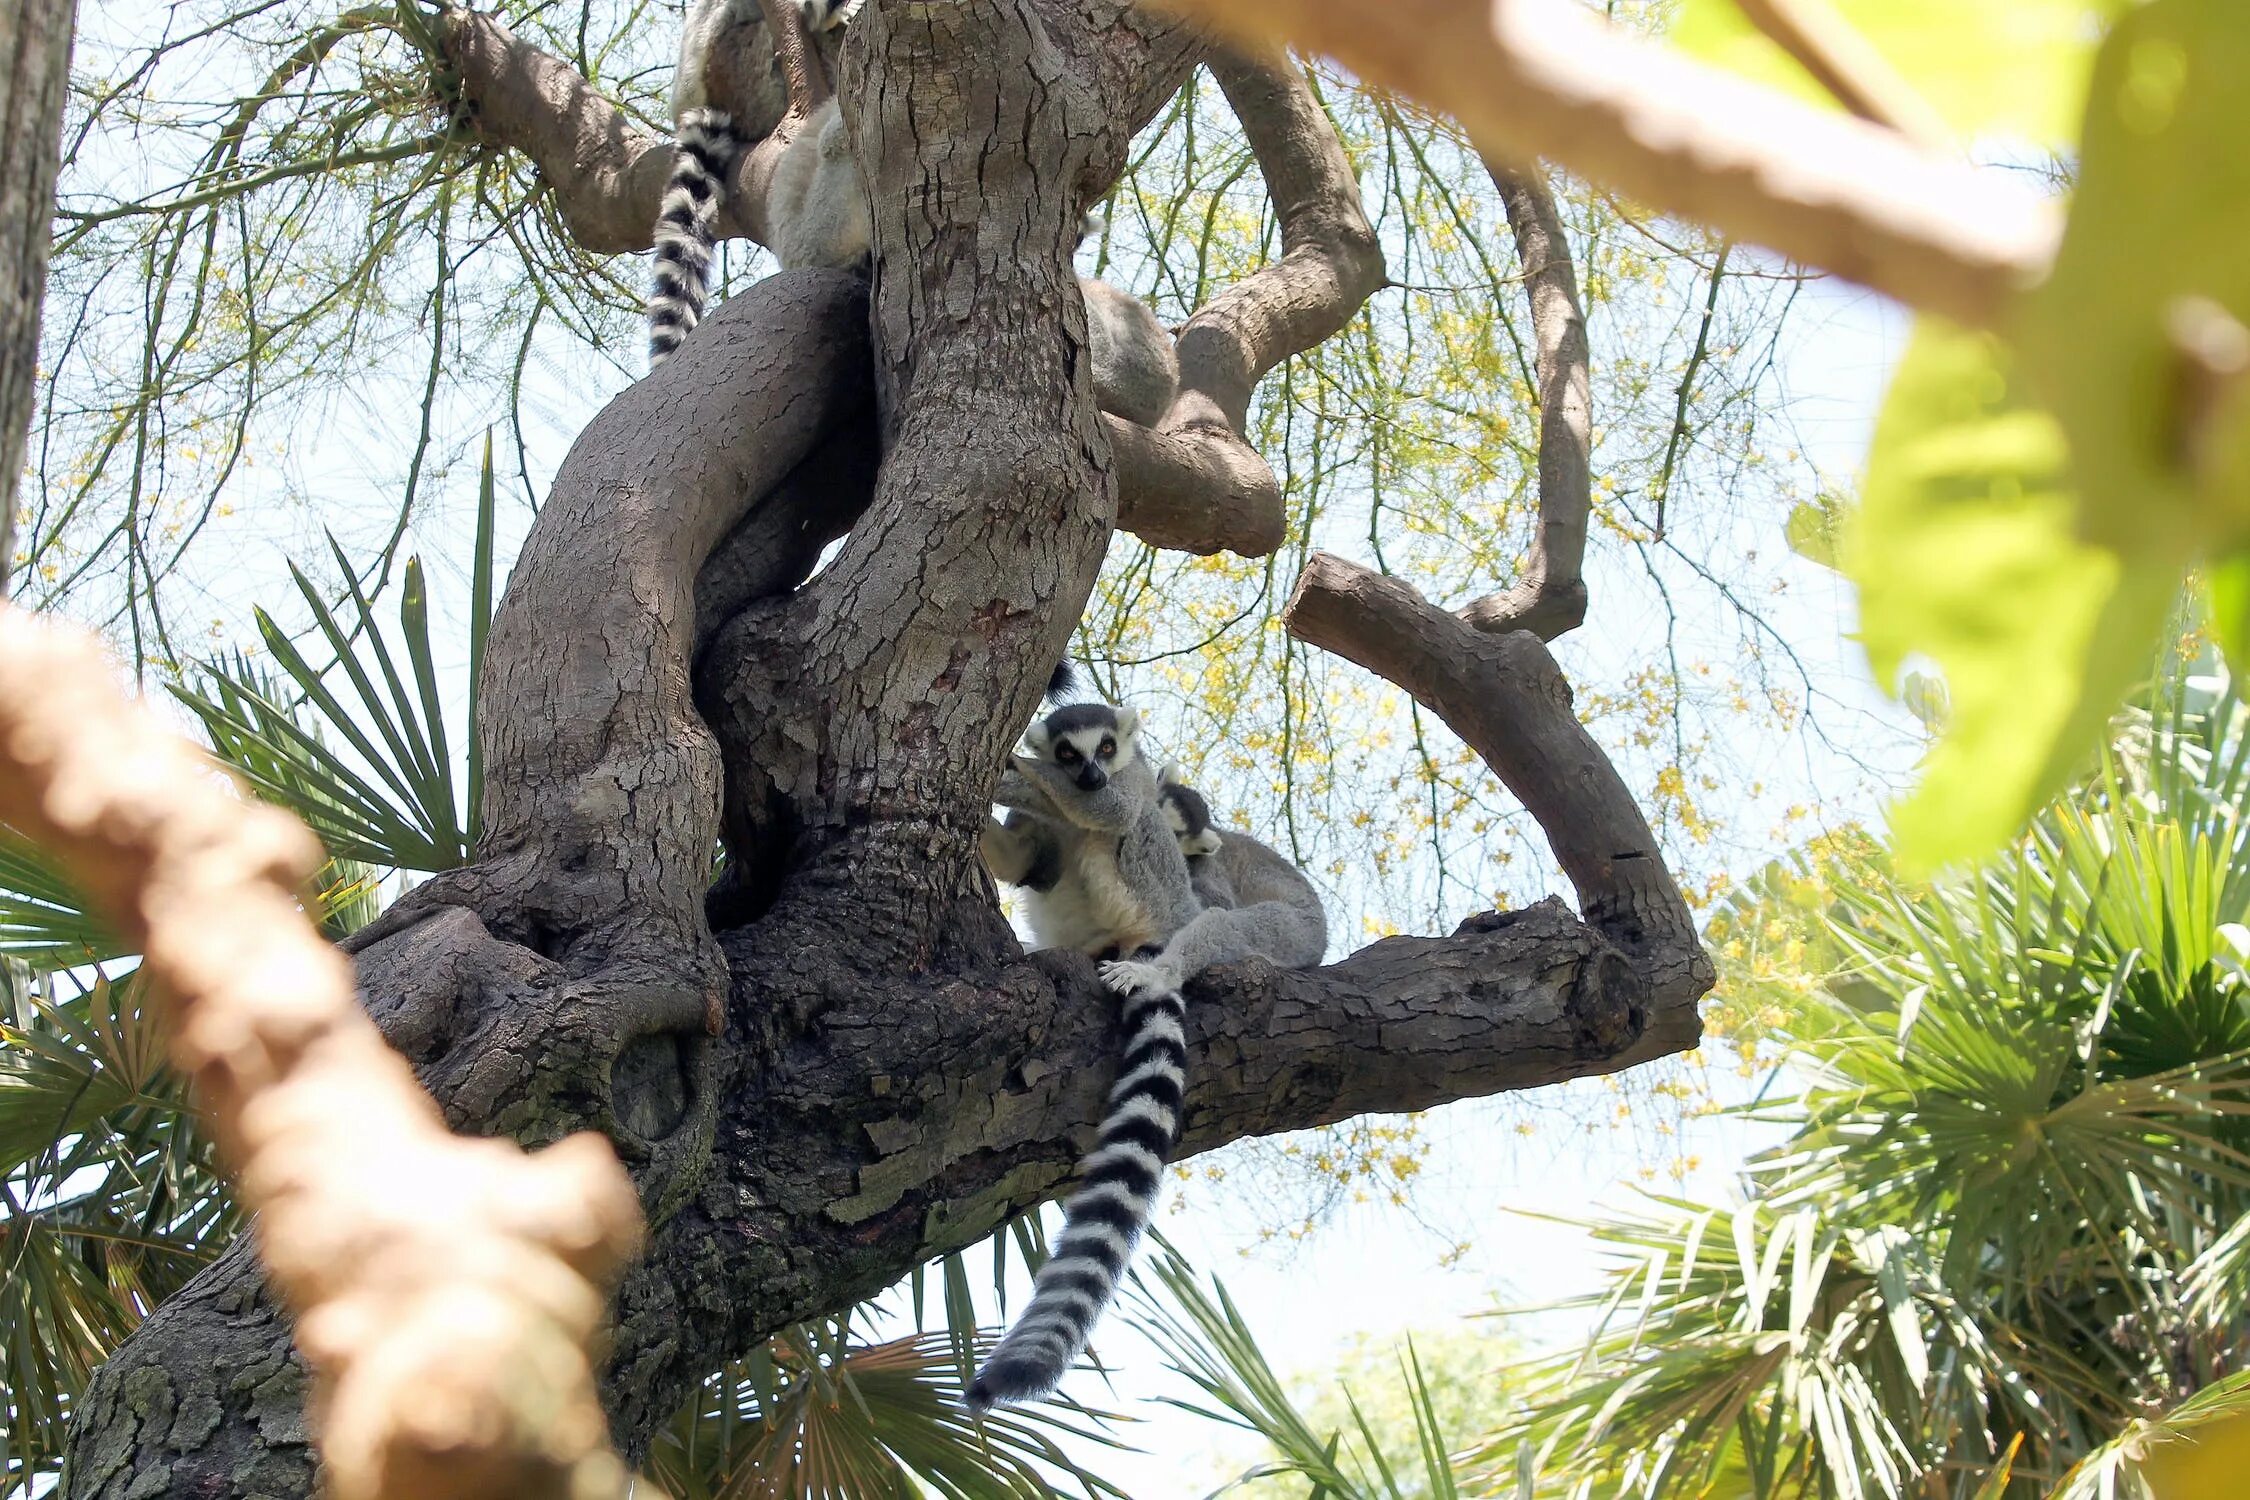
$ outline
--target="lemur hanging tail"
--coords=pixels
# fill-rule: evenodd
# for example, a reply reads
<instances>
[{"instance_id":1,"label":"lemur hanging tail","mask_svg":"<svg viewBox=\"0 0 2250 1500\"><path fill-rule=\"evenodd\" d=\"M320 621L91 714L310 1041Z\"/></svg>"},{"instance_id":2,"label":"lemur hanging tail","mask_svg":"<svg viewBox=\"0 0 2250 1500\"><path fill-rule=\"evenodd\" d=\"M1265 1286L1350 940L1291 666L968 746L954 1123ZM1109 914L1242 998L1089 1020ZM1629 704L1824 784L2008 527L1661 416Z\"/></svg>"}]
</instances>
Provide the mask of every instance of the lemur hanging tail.
<instances>
[{"instance_id":1,"label":"lemur hanging tail","mask_svg":"<svg viewBox=\"0 0 2250 1500\"><path fill-rule=\"evenodd\" d=\"M714 254L716 214L741 144L728 113L716 109L691 109L679 116L675 162L663 196L654 235L654 268L647 308L651 369L663 362L698 324L705 306Z\"/></svg>"},{"instance_id":2,"label":"lemur hanging tail","mask_svg":"<svg viewBox=\"0 0 2250 1500\"><path fill-rule=\"evenodd\" d=\"M1032 1299L974 1379L967 1396L971 1410L982 1413L996 1404L1028 1400L1051 1392L1086 1345L1094 1325L1112 1297L1138 1238L1150 1219L1168 1157L1178 1138L1185 1086L1184 999L1175 989L1125 1000L1127 1040L1094 1151L1081 1164L1081 1184L1065 1204L1063 1229L1035 1280Z\"/></svg>"}]
</instances>

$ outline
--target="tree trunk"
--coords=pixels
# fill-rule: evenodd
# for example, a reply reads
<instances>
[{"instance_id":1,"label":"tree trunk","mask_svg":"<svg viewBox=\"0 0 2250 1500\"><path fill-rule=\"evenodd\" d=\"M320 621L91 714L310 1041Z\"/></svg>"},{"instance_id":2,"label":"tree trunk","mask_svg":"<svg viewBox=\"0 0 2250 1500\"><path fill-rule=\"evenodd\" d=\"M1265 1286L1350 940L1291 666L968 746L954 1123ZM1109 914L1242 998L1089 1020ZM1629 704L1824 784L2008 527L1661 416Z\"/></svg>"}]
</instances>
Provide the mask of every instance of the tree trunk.
<instances>
[{"instance_id":1,"label":"tree trunk","mask_svg":"<svg viewBox=\"0 0 2250 1500\"><path fill-rule=\"evenodd\" d=\"M1215 509L1260 491L1239 425L1253 382L1281 358L1337 331L1382 277L1343 151L1294 70L1236 63L1221 71L1283 214L1284 258L1228 289L1182 331L1182 397L1155 433L1096 414L1070 254L1078 211L1121 172L1132 133L1171 98L1204 49L1191 33L1109 0L865 6L844 48L840 93L874 201L875 273L783 272L728 300L673 357L595 418L570 451L511 578L479 684L487 779L481 862L429 881L352 939L364 1001L458 1126L541 1142L582 1127L604 1130L634 1173L650 1223L649 1250L621 1287L605 1393L617 1442L634 1459L701 1376L793 1321L844 1307L1058 1193L1091 1135L1113 1067L1112 1004L1083 956L1021 952L975 852L992 787L1095 578L1129 475L1205 536L1227 531ZM1472 919L1450 938L1393 938L1319 970L1230 965L1193 983L1185 1150L1613 1069L1691 1044L1710 969L1640 814L1571 713L1561 676L1533 636L1484 636L1403 591L1357 589L1339 572L1306 613L1461 727L1557 839L1583 917L1556 901ZM94 1379L76 1421L66 1493L80 1497L307 1495L313 1477L299 1364L239 1245L154 1315ZM562 64L517 56L498 28L459 21L498 77L554 76ZM584 99L557 86L556 123L584 130ZM726 874L706 891L713 840L724 839Z\"/></svg>"},{"instance_id":2,"label":"tree trunk","mask_svg":"<svg viewBox=\"0 0 2250 1500\"><path fill-rule=\"evenodd\" d=\"M0 9L0 596L6 595L14 556L14 525L20 475L24 465L38 369L39 331L70 53L75 0L14 0Z\"/></svg>"}]
</instances>

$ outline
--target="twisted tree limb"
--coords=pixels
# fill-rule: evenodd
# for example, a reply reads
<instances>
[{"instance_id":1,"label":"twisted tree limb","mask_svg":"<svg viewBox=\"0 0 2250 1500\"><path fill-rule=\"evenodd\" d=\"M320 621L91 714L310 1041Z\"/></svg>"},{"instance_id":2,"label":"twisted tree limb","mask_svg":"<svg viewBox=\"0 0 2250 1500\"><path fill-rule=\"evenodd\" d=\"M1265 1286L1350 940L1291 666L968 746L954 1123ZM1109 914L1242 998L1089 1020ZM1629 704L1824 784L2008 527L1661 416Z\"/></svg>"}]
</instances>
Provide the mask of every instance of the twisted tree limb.
<instances>
[{"instance_id":1,"label":"twisted tree limb","mask_svg":"<svg viewBox=\"0 0 2250 1500\"><path fill-rule=\"evenodd\" d=\"M1472 626L1495 634L1525 629L1549 641L1584 622L1589 602L1582 566L1591 504L1590 356L1573 263L1560 213L1539 169L1513 170L1486 156L1485 165L1497 189L1517 245L1534 331L1539 412L1538 504L1540 525L1518 581L1505 591L1473 602L1461 614Z\"/></svg>"},{"instance_id":2,"label":"twisted tree limb","mask_svg":"<svg viewBox=\"0 0 2250 1500\"><path fill-rule=\"evenodd\" d=\"M1218 56L1211 64L1247 132L1273 198L1285 248L1281 260L1228 289L1191 317L1180 333L1181 390L1172 410L1153 432L1105 412L1102 419L1115 457L1119 525L1157 546L1199 553L1267 554L1283 539L1282 501L1272 471L1240 434L1252 391L1266 371L1334 334L1384 281L1382 260L1340 145L1294 64ZM613 254L647 248L673 146L637 130L568 64L519 39L491 15L456 9L446 15L448 60L476 128L494 142L522 151L540 167L574 236L591 251ZM772 133L744 157L721 212L718 232L766 242L764 202L775 160L806 110L777 114L770 92L755 92L753 77L734 89ZM1135 127L1170 94L1147 80L1171 83L1202 49L1177 28L1140 41L1151 59L1144 68L1112 70L1136 82L1124 104ZM784 47L793 77L802 68L811 102L826 93L823 71ZM792 27L773 28L789 42Z\"/></svg>"},{"instance_id":3,"label":"twisted tree limb","mask_svg":"<svg viewBox=\"0 0 2250 1500\"><path fill-rule=\"evenodd\" d=\"M293 902L322 860L317 843L290 817L228 796L202 758L121 697L95 645L0 604L0 818L41 842L135 948L172 1018L172 1059L190 1078L246 1208L257 1216L259 1253L296 1318L299 1345L316 1372L315 1406L332 1494L344 1500L514 1496L609 1500L622 1479L593 1390L588 1352L612 1278L639 1241L640 1219L629 1186L603 1142L581 1134L529 1158L507 1143L459 1139L354 1003L350 973Z\"/></svg>"},{"instance_id":4,"label":"twisted tree limb","mask_svg":"<svg viewBox=\"0 0 2250 1500\"><path fill-rule=\"evenodd\" d=\"M788 271L731 297L654 377L620 396L575 444L539 517L489 645L479 703L491 778L480 864L428 884L354 944L362 999L453 1120L538 1141L592 1125L632 1166L652 1229L618 1293L603 1395L619 1445L636 1456L707 1372L792 1322L861 1299L1055 1193L1094 1127L1114 1064L1113 1003L1082 956L1021 952L974 851L993 782L1093 581L1122 499L1085 370L1068 230L1089 186L1115 180L1139 120L1122 102L1168 98L1197 49L1129 6L1012 0L1007 4L868 8L854 24L840 79L871 186L877 267L864 312L850 277ZM1460 724L1546 827L1586 906L1484 914L1447 937L1394 939L1310 972L1230 965L1195 982L1187 1148L1609 1070L1687 1044L1710 972L1644 826L1570 716L1558 675L1527 635L1492 636L1426 607L1378 613L1405 647L1367 655ZM151 1317L88 1389L73 1440L74 1500L303 1493L313 1481L287 1376L289 1332L239 1245ZM1341 321L1379 280L1346 165L1298 78L1240 70L1234 82L1284 218L1284 260L1183 341L1193 392L1155 441L1236 430L1259 371ZM167 1403L217 1415L183 1450L146 1415ZM715 815L727 847L727 881L704 903ZM1423 661L1414 644L1469 653L1452 667ZM820 540L845 540L809 578ZM1247 489L1245 465L1209 467Z\"/></svg>"},{"instance_id":5,"label":"twisted tree limb","mask_svg":"<svg viewBox=\"0 0 2250 1500\"><path fill-rule=\"evenodd\" d=\"M1250 46L1297 45L1333 55L1362 76L1458 118L1480 147L1511 163L1544 158L1665 212L1695 220L1970 326L1999 327L2021 291L2051 263L2059 227L2053 207L2000 176L1922 150L1894 131L1816 109L1633 38L1564 0L1162 0L1163 6Z\"/></svg>"}]
</instances>

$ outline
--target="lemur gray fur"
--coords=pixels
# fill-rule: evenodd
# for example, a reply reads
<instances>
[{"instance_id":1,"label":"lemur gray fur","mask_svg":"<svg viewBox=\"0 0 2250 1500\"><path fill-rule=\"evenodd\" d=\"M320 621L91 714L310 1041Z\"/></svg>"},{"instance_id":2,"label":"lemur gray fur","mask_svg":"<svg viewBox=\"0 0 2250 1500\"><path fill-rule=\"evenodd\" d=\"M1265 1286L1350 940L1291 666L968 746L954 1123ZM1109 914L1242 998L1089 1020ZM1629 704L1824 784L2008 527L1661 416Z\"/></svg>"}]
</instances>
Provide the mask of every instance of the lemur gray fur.
<instances>
[{"instance_id":1,"label":"lemur gray fur","mask_svg":"<svg viewBox=\"0 0 2250 1500\"><path fill-rule=\"evenodd\" d=\"M781 268L856 266L871 254L872 231L869 206L837 99L831 98L812 114L784 150L774 170L766 209L772 250Z\"/></svg>"},{"instance_id":2,"label":"lemur gray fur","mask_svg":"<svg viewBox=\"0 0 2250 1500\"><path fill-rule=\"evenodd\" d=\"M755 0L691 0L674 79L675 163L662 197L654 237L652 284L647 303L651 367L662 363L701 320L709 288L716 216L736 162L746 142L745 128L755 123L759 135L772 128L773 121L737 122L727 111L712 106L714 70L731 64L735 55L749 49L753 33L763 38L763 14ZM847 24L865 0L797 0L809 34ZM817 118L798 134L816 155L822 149ZM767 38L768 73L774 58Z\"/></svg>"},{"instance_id":3,"label":"lemur gray fur","mask_svg":"<svg viewBox=\"0 0 2250 1500\"><path fill-rule=\"evenodd\" d=\"M1221 833L1214 827L1208 802L1199 791L1186 784L1177 765L1167 765L1159 776L1159 796L1178 845L1188 865L1191 887L1202 907L1232 908L1237 905L1232 888L1215 857L1223 844Z\"/></svg>"},{"instance_id":4,"label":"lemur gray fur","mask_svg":"<svg viewBox=\"0 0 2250 1500\"><path fill-rule=\"evenodd\" d=\"M1182 982L1210 964L1256 954L1290 967L1317 963L1325 948L1325 919L1310 883L1275 852L1244 835L1214 831L1204 799L1171 772L1158 779L1138 751L1139 715L1130 708L1074 703L1032 727L997 796L1010 810L1006 823L987 821L983 854L997 879L1027 887L1027 914L1040 946L1069 946L1093 954L1158 950L1145 964L1122 970L1123 959L1103 964L1104 976L1122 996L1127 1041L1093 1153L1082 1163L1080 1185L1065 1204L1063 1230L1035 1281L1033 1298L972 1382L968 1401L974 1411L1052 1391L1084 1346L1147 1223L1183 1116L1186 1057ZM1201 900L1187 866L1206 865L1213 900ZM1235 892L1238 879L1251 905L1229 911ZM1161 988L1147 981L1176 971L1179 977Z\"/></svg>"},{"instance_id":5,"label":"lemur gray fur","mask_svg":"<svg viewBox=\"0 0 2250 1500\"><path fill-rule=\"evenodd\" d=\"M651 369L663 362L700 320L708 295L716 215L746 137L725 112L709 107L710 76L729 46L747 45L751 27L763 27L756 0L693 0L677 67L674 98L678 151L655 231L655 262L648 311ZM871 254L872 229L867 196L836 99L816 108L790 139L775 167L766 202L769 246L782 268L858 266ZM1097 407L1144 426L1155 426L1170 408L1178 386L1177 356L1171 337L1146 304L1103 280L1079 278L1087 313L1089 359ZM809 33L841 28L855 16L865 0L799 0ZM1100 221L1090 214L1081 219L1080 243L1099 230Z\"/></svg>"},{"instance_id":6,"label":"lemur gray fur","mask_svg":"<svg viewBox=\"0 0 2250 1500\"><path fill-rule=\"evenodd\" d=\"M1026 755L1017 755L996 796L1010 810L1005 822L988 820L981 843L985 861L997 880L1026 888L1026 915L1038 947L1067 948L1098 956L1158 946L1197 914L1184 860L1160 801L1156 777L1138 748L1139 719L1136 711L1091 702L1062 706L1025 733Z\"/></svg>"},{"instance_id":7,"label":"lemur gray fur","mask_svg":"<svg viewBox=\"0 0 2250 1500\"><path fill-rule=\"evenodd\" d=\"M1028 915L1039 944L1097 954L1157 943L1196 912L1185 862L1160 801L1157 780L1139 750L1136 711L1083 702L1059 708L1029 730L999 793L1010 808L1006 822L987 821L983 857L998 879L1026 887ZM1094 1150L1081 1164L1079 1185L1064 1205L1064 1225L1036 1279L1031 1300L976 1376L967 1398L974 1411L1052 1391L1084 1347L1152 1213L1167 1158L1177 1139L1185 1084L1184 999L1176 992L1128 1000L1124 1007L1126 1040Z\"/></svg>"},{"instance_id":8,"label":"lemur gray fur","mask_svg":"<svg viewBox=\"0 0 2250 1500\"><path fill-rule=\"evenodd\" d=\"M1174 991L1209 968L1255 956L1285 969L1319 964L1327 944L1326 916L1317 892L1302 871L1278 851L1242 831L1211 828L1206 805L1202 830L1219 841L1212 853L1190 860L1191 880L1204 908L1165 940L1159 952L1147 958L1129 955L1101 963L1102 980L1114 991L1129 996Z\"/></svg>"}]
</instances>

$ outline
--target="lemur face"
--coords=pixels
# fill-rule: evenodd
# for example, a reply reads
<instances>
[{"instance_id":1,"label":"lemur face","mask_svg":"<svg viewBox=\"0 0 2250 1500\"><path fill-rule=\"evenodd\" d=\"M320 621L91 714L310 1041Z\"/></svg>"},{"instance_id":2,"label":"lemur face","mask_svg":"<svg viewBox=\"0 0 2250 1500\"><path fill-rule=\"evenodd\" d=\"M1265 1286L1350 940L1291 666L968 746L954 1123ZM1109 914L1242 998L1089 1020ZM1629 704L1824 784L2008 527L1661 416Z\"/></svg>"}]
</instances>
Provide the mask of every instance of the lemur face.
<instances>
[{"instance_id":1,"label":"lemur face","mask_svg":"<svg viewBox=\"0 0 2250 1500\"><path fill-rule=\"evenodd\" d=\"M1185 783L1177 765L1167 765L1160 775L1160 797L1168 823L1183 854L1190 858L1214 854L1220 847L1223 839L1214 828L1208 802L1199 792Z\"/></svg>"},{"instance_id":2,"label":"lemur face","mask_svg":"<svg viewBox=\"0 0 2250 1500\"><path fill-rule=\"evenodd\" d=\"M1078 788L1090 792L1102 789L1116 770L1132 761L1137 753L1138 714L1134 709L1097 704L1072 704L1056 711L1026 732L1027 748L1069 774Z\"/></svg>"}]
</instances>

